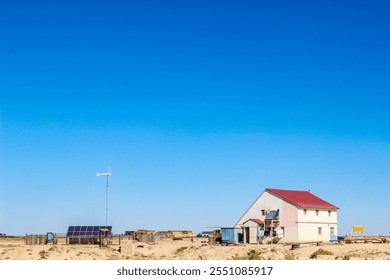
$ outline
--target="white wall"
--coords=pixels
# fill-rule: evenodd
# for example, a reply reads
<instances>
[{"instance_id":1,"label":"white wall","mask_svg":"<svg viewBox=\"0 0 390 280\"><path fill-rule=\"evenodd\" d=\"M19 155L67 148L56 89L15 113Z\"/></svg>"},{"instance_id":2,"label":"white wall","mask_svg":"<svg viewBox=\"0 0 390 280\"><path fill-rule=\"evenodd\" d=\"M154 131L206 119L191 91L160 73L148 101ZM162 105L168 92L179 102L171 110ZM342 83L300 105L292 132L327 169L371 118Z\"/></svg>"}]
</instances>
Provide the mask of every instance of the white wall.
<instances>
[{"instance_id":1,"label":"white wall","mask_svg":"<svg viewBox=\"0 0 390 280\"><path fill-rule=\"evenodd\" d=\"M270 194L267 192L263 192L255 201L249 209L244 214L239 220L236 224L235 227L244 225L242 224L249 219L260 219L264 222L265 216L266 215L262 215L261 210L273 210L282 209L282 205L283 201L275 196Z\"/></svg>"},{"instance_id":2,"label":"white wall","mask_svg":"<svg viewBox=\"0 0 390 280\"><path fill-rule=\"evenodd\" d=\"M298 241L302 242L309 241L329 241L331 234L331 228L334 227L334 235L338 235L337 228L337 211L331 211L330 217L328 211L329 210L319 210L317 216L315 209L307 209L306 214L304 214L304 209L298 209ZM320 226L322 233L318 235L318 229Z\"/></svg>"},{"instance_id":3,"label":"white wall","mask_svg":"<svg viewBox=\"0 0 390 280\"><path fill-rule=\"evenodd\" d=\"M305 215L304 209L299 209L298 212L298 222L306 222L310 223L310 222L331 223L337 223L337 212L335 211L331 211L330 217L328 211L329 210L319 210L317 216L315 209L307 209L306 213Z\"/></svg>"},{"instance_id":4,"label":"white wall","mask_svg":"<svg viewBox=\"0 0 390 280\"><path fill-rule=\"evenodd\" d=\"M331 234L330 233L331 227L333 227L335 231L336 236L337 234L337 226L336 224L316 223L300 223L298 226L299 235L298 240L300 242L318 241L322 241L329 242ZM322 233L320 234L319 235L318 230L319 226L322 230Z\"/></svg>"}]
</instances>

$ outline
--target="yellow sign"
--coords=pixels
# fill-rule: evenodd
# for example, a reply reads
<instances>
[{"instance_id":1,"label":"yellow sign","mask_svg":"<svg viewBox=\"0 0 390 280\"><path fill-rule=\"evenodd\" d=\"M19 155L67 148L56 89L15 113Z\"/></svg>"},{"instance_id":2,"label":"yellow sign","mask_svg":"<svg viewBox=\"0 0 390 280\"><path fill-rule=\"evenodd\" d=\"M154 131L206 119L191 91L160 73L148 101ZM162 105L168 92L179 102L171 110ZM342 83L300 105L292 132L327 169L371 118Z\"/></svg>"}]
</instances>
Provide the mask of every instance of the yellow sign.
<instances>
[{"instance_id":1,"label":"yellow sign","mask_svg":"<svg viewBox=\"0 0 390 280\"><path fill-rule=\"evenodd\" d=\"M363 233L364 231L364 226L353 226L353 231L354 233L358 232Z\"/></svg>"}]
</instances>

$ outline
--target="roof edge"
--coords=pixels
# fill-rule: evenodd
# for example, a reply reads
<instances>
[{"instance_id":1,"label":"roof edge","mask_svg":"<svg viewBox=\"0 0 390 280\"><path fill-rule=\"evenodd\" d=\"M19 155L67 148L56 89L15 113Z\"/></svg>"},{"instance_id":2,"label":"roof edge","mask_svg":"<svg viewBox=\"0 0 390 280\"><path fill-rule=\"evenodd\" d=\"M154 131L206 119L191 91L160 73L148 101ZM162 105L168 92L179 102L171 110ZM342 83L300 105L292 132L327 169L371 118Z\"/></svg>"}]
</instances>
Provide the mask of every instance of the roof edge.
<instances>
[{"instance_id":1,"label":"roof edge","mask_svg":"<svg viewBox=\"0 0 390 280\"><path fill-rule=\"evenodd\" d=\"M325 207L327 208L321 207L303 207L300 205L291 201L292 200L287 199L276 193L271 190L291 191L302 192L306 192L308 191L296 190L287 190L281 189L267 188L263 191L266 191L273 195L274 195L283 200L299 208L304 209L325 209L323 210L335 209L339 210L340 208L326 201L315 195L310 192L309 193L330 205L334 206L332 207Z\"/></svg>"}]
</instances>

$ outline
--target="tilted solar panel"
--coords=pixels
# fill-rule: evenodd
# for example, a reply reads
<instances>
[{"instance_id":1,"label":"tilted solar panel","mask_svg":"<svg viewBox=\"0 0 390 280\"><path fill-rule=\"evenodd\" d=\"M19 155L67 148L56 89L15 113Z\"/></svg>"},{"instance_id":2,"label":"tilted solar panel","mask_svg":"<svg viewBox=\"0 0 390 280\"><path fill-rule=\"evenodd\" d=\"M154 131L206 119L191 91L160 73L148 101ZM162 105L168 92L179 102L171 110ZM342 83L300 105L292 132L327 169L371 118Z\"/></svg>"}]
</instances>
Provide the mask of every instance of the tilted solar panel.
<instances>
[{"instance_id":1,"label":"tilted solar panel","mask_svg":"<svg viewBox=\"0 0 390 280\"><path fill-rule=\"evenodd\" d=\"M279 214L279 210L273 210L275 211L271 211L266 215L265 220L273 220L277 218Z\"/></svg>"},{"instance_id":2,"label":"tilted solar panel","mask_svg":"<svg viewBox=\"0 0 390 280\"><path fill-rule=\"evenodd\" d=\"M100 229L104 229L107 227L105 226L69 226L68 229L66 236L69 237L98 237L100 232ZM106 235L111 235L112 230L112 226L107 226L108 231Z\"/></svg>"}]
</instances>

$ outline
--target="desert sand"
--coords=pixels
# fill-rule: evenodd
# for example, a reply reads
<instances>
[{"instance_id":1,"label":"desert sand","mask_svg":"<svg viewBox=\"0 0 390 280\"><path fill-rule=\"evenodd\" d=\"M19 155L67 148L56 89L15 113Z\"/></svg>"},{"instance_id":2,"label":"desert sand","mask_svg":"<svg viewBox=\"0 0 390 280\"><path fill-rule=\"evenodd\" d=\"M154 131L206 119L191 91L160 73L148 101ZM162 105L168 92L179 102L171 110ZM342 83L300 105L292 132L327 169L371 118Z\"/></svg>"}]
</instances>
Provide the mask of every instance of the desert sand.
<instances>
[{"instance_id":1,"label":"desert sand","mask_svg":"<svg viewBox=\"0 0 390 280\"><path fill-rule=\"evenodd\" d=\"M0 241L0 260L228 260L241 259L286 260L307 260L311 259L326 260L390 260L390 243L363 243L341 244L326 244L319 246L315 243L311 244L301 244L299 249L295 250L291 250L291 245L276 244L236 245L223 246L219 245L210 245L205 242L206 239L196 238L192 241L188 240L157 239L155 244L150 244L142 243L127 239L122 240L120 245L110 245L108 248L101 248L97 245L69 245L65 244L65 239L59 239L58 244L36 245L25 245L24 238L2 238ZM120 246L120 253L118 250Z\"/></svg>"}]
</instances>

